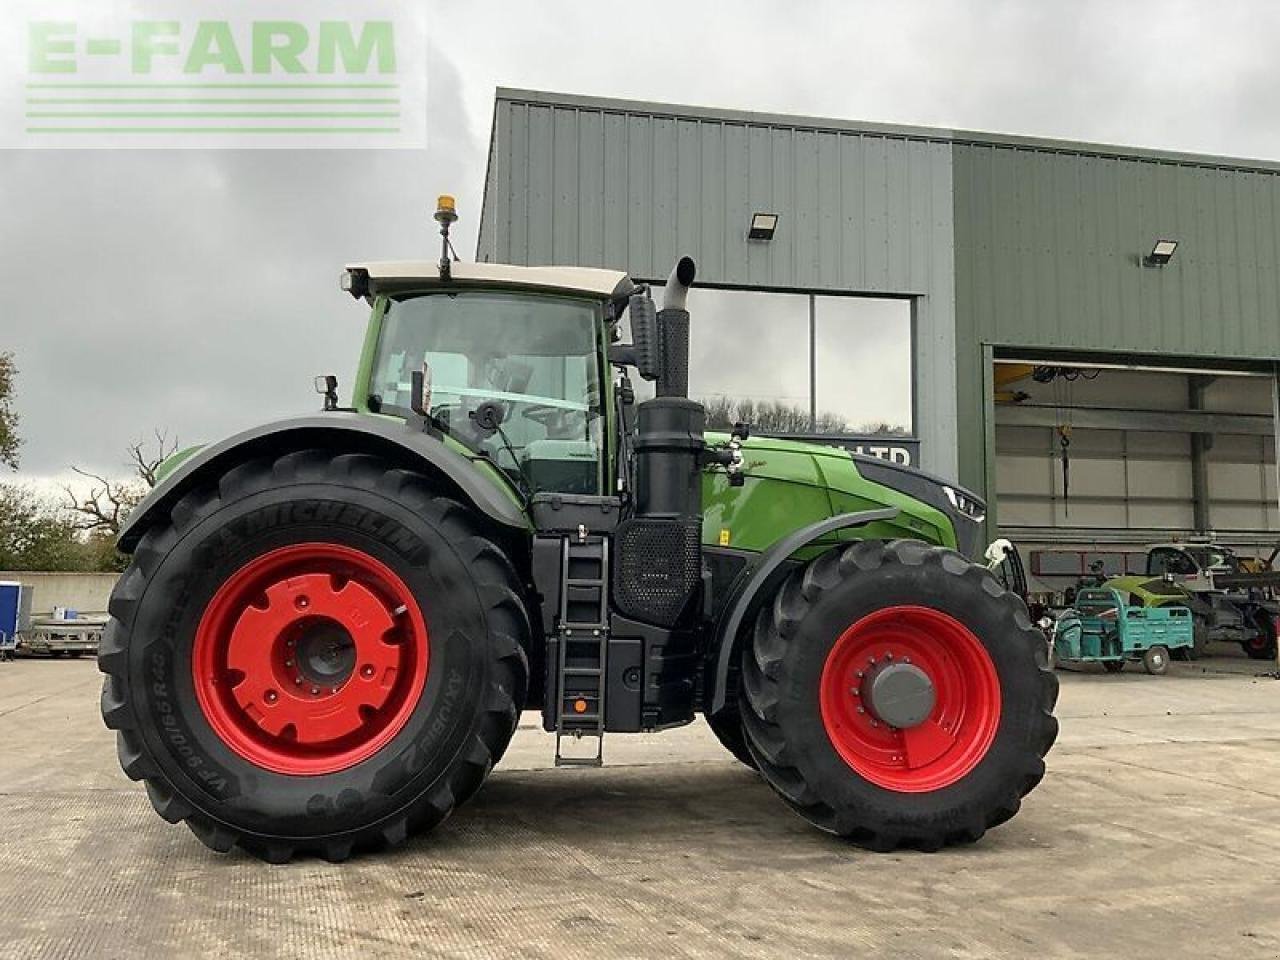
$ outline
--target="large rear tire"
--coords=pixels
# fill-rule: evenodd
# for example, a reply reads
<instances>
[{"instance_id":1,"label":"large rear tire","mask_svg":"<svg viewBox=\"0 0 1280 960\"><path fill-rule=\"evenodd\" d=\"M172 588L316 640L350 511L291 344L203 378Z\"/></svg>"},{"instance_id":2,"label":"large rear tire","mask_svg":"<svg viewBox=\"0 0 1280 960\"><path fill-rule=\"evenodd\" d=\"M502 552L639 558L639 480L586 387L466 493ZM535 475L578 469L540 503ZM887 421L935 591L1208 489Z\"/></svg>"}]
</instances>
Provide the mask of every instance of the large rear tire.
<instances>
[{"instance_id":1,"label":"large rear tire","mask_svg":"<svg viewBox=\"0 0 1280 960\"><path fill-rule=\"evenodd\" d=\"M144 782L155 810L169 822L185 822L208 847L224 852L236 845L274 863L305 853L340 861L356 850L398 845L409 835L437 824L478 789L514 732L526 691L529 626L516 573L499 548L482 534L470 510L435 493L422 477L370 456L308 451L238 465L213 485L191 492L145 534L110 600L110 620L99 653L104 721L117 732L119 760L127 776Z\"/></svg>"},{"instance_id":2,"label":"large rear tire","mask_svg":"<svg viewBox=\"0 0 1280 960\"><path fill-rule=\"evenodd\" d=\"M1056 737L1057 679L1048 668L1044 641L1031 624L1024 605L985 570L952 551L913 541L868 541L824 554L790 576L756 620L754 635L743 655L744 726L748 747L766 780L796 812L820 828L876 850L907 846L932 850L951 843L971 842L1017 813L1021 799L1042 779L1045 755Z\"/></svg>"}]
</instances>

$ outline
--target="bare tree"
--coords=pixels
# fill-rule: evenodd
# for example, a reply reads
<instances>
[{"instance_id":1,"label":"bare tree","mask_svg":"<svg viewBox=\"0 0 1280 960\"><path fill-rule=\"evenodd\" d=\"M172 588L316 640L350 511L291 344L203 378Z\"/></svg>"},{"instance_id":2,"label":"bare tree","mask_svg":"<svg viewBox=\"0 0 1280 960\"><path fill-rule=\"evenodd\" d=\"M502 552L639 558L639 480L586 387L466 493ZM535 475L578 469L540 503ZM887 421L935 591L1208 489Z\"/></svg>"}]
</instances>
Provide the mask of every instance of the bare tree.
<instances>
[{"instance_id":1,"label":"bare tree","mask_svg":"<svg viewBox=\"0 0 1280 960\"><path fill-rule=\"evenodd\" d=\"M144 482L149 491L157 485L157 472L161 464L170 456L177 451L178 445L176 437L170 440L165 431L156 428L153 432L154 448L150 441L138 440L129 446L130 465L134 470L138 479Z\"/></svg>"},{"instance_id":2,"label":"bare tree","mask_svg":"<svg viewBox=\"0 0 1280 960\"><path fill-rule=\"evenodd\" d=\"M71 508L77 516L76 525L82 531L116 535L130 512L157 482L157 473L161 463L177 449L177 441L169 439L165 431L155 430L152 440L139 440L128 446L128 464L134 474L125 480L112 479L97 473L73 466L72 471L93 482L85 497L78 497L70 486L63 486Z\"/></svg>"}]
</instances>

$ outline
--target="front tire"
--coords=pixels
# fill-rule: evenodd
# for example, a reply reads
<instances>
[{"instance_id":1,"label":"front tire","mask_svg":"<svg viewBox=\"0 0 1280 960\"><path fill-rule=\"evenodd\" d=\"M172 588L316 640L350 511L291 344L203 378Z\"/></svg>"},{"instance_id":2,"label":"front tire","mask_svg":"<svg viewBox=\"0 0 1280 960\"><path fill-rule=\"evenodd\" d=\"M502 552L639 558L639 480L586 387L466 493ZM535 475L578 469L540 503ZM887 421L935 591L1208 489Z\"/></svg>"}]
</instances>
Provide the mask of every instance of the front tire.
<instances>
[{"instance_id":1,"label":"front tire","mask_svg":"<svg viewBox=\"0 0 1280 960\"><path fill-rule=\"evenodd\" d=\"M510 741L526 691L529 627L516 574L499 548L481 534L471 511L435 493L422 477L373 457L307 451L238 465L212 485L187 494L145 534L110 600L111 617L99 653L104 721L116 732L120 762L127 776L144 782L157 813L171 822L185 822L206 845L223 853L235 845L276 863L304 853L339 861L359 849L393 846L439 822L477 790Z\"/></svg>"},{"instance_id":2,"label":"front tire","mask_svg":"<svg viewBox=\"0 0 1280 960\"><path fill-rule=\"evenodd\" d=\"M1043 757L1056 737L1057 723L1052 714L1058 682L1048 667L1044 641L1031 624L1024 605L987 571L952 551L913 541L868 541L824 554L790 576L757 619L754 635L743 655L744 725L748 746L766 780L796 812L820 828L876 850L907 846L928 849L979 839L987 829L1008 820L1044 773Z\"/></svg>"}]
</instances>

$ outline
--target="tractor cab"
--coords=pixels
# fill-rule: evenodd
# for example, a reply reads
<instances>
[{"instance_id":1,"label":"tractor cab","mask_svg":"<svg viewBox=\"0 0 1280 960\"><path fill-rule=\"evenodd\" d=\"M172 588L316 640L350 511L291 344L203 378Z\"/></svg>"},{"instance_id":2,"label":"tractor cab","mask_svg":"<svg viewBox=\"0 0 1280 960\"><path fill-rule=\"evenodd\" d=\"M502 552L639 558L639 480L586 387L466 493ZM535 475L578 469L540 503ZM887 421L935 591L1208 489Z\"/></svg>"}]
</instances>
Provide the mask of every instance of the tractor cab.
<instances>
[{"instance_id":1,"label":"tractor cab","mask_svg":"<svg viewBox=\"0 0 1280 960\"><path fill-rule=\"evenodd\" d=\"M345 278L351 294L367 298L374 307L353 395L356 411L411 419L419 409L433 430L470 453L489 459L526 498L542 492L597 496L607 492L611 387L604 362L606 329L613 299L632 290L630 278L617 271L454 264L445 278L435 262L404 262L349 265ZM415 374L421 384L414 396Z\"/></svg>"}]
</instances>

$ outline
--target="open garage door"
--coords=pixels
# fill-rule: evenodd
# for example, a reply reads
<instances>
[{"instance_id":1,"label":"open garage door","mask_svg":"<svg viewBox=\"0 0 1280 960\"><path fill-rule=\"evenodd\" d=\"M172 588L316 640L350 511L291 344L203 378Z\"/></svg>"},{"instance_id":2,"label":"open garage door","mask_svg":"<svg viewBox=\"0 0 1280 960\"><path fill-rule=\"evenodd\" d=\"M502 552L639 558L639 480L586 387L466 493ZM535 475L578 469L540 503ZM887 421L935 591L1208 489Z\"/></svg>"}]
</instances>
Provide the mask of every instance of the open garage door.
<instances>
[{"instance_id":1,"label":"open garage door","mask_svg":"<svg viewBox=\"0 0 1280 960\"><path fill-rule=\"evenodd\" d=\"M1280 538L1280 510L1277 506L1273 380L1270 374L1211 370L1146 368L1013 358L995 361L995 495L1000 535L1017 541L1029 555L1032 573L1055 580L1086 572L1093 561L1104 560L1107 573L1137 572L1147 544L1175 539L1212 538L1248 554L1266 553Z\"/></svg>"}]
</instances>

